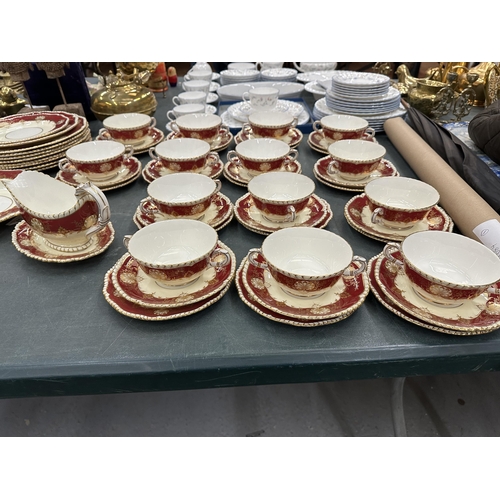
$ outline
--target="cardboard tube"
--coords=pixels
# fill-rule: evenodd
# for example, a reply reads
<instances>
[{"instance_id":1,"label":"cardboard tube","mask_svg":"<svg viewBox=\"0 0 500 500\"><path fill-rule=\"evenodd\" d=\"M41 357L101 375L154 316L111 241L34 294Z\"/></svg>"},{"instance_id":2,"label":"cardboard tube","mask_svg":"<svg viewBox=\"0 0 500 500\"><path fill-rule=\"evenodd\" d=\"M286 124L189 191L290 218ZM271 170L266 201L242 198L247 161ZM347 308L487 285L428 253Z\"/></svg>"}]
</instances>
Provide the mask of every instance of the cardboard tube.
<instances>
[{"instance_id":1,"label":"cardboard tube","mask_svg":"<svg viewBox=\"0 0 500 500\"><path fill-rule=\"evenodd\" d=\"M476 234L478 226L490 220L489 228L498 228L498 242L500 242L500 215L450 167L402 118L394 118L386 121L384 127L386 134L396 148L413 170L420 180L433 186L440 194L439 205L443 207L452 219L459 230L464 235L487 244Z\"/></svg>"}]
</instances>

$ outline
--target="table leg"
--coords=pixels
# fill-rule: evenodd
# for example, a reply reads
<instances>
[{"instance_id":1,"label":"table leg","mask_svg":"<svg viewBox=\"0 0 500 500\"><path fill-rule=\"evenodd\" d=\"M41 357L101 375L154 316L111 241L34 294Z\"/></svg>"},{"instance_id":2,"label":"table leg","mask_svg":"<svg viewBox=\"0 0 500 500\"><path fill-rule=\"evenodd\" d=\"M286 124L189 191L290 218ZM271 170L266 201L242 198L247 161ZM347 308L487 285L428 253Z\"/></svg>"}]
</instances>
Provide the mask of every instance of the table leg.
<instances>
[{"instance_id":1,"label":"table leg","mask_svg":"<svg viewBox=\"0 0 500 500\"><path fill-rule=\"evenodd\" d=\"M407 432L405 423L403 401L403 394L405 377L391 379L391 407L393 420L394 432L395 437L407 437Z\"/></svg>"}]
</instances>

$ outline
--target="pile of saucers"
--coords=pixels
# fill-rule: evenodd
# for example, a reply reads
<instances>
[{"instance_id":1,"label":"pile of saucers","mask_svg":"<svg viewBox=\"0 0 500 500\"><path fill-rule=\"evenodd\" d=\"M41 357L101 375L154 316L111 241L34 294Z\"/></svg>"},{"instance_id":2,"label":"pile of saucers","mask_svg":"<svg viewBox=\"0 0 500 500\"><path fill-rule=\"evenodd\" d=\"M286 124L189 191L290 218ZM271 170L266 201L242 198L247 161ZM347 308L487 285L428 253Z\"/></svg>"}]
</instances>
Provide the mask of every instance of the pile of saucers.
<instances>
[{"instance_id":1,"label":"pile of saucers","mask_svg":"<svg viewBox=\"0 0 500 500\"><path fill-rule=\"evenodd\" d=\"M260 80L260 72L256 69L229 69L221 71L220 75L221 75L220 79L221 85L225 85L232 84L256 81Z\"/></svg>"},{"instance_id":2,"label":"pile of saucers","mask_svg":"<svg viewBox=\"0 0 500 500\"><path fill-rule=\"evenodd\" d=\"M16 169L41 171L56 167L67 149L77 144L91 140L91 134L88 122L85 118L72 113L60 112L34 112L9 116L0 119L0 170L7 170Z\"/></svg>"},{"instance_id":3,"label":"pile of saucers","mask_svg":"<svg viewBox=\"0 0 500 500\"><path fill-rule=\"evenodd\" d=\"M288 68L271 68L262 70L260 76L261 81L274 82L280 81L281 82L295 82L296 80L298 71L296 69Z\"/></svg>"}]
</instances>

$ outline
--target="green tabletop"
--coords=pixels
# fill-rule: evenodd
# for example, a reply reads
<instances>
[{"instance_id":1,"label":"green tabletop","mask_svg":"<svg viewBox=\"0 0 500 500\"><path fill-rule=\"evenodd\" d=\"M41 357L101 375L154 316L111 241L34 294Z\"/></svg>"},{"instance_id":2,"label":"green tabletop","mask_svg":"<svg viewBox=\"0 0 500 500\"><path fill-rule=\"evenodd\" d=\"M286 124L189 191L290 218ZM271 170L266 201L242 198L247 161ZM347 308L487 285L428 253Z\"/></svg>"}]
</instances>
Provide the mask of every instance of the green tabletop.
<instances>
[{"instance_id":1,"label":"green tabletop","mask_svg":"<svg viewBox=\"0 0 500 500\"><path fill-rule=\"evenodd\" d=\"M234 284L220 301L195 315L170 321L146 322L120 315L106 302L102 294L104 275L125 252L121 239L137 230L132 218L140 200L146 196L147 183L140 178L132 184L106 193L111 209L111 219L116 232L115 240L105 253L81 262L58 264L37 261L18 252L10 240L14 225L6 222L0 224L0 284L2 288L0 311L0 396L4 398L53 395L91 394L203 388L260 384L293 383L362 378L396 377L499 369L500 365L500 332L465 337L444 334L416 326L388 311L370 294L363 305L350 317L333 325L314 328L301 328L274 322L259 315L241 302ZM346 202L356 194L327 187L316 181L316 194L330 202L334 215L326 229L345 237L356 253L368 259L382 251L384 244L360 234L346 222L343 212ZM235 219L220 231L220 239L234 251L239 264L250 248L259 247L265 237L244 228ZM298 149L303 172L313 178L312 167L323 155L307 146L306 134ZM387 157L404 176L416 177L383 133L376 138L387 150ZM165 130L167 110L172 108L171 98L182 90L178 87L167 90L165 97L157 93L158 107L155 115L159 128ZM222 192L234 201L246 192L246 188L235 185L222 177ZM103 123L96 121L91 123L94 138ZM143 166L150 160L147 153L138 156ZM304 97L312 107L311 95L304 91ZM234 147L234 141L221 157Z\"/></svg>"}]
</instances>

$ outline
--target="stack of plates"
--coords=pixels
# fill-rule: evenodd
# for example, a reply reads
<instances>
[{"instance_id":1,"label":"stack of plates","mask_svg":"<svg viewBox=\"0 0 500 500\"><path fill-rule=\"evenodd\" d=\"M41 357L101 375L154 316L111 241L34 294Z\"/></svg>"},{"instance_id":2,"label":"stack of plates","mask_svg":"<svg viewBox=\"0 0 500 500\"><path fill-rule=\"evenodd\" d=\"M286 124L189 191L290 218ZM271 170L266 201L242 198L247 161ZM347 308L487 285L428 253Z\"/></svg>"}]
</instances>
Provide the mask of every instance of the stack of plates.
<instances>
[{"instance_id":1,"label":"stack of plates","mask_svg":"<svg viewBox=\"0 0 500 500\"><path fill-rule=\"evenodd\" d=\"M337 112L358 115L374 115L386 113L393 111L399 107L401 100L401 94L396 88L390 87L386 93L375 97L349 97L331 90L327 91L325 97L327 106L331 109Z\"/></svg>"},{"instance_id":2,"label":"stack of plates","mask_svg":"<svg viewBox=\"0 0 500 500\"><path fill-rule=\"evenodd\" d=\"M385 75L375 73L348 71L334 71L332 77L332 84L331 88L333 92L350 97L374 97L382 95L388 91L390 84L390 78Z\"/></svg>"},{"instance_id":3,"label":"stack of plates","mask_svg":"<svg viewBox=\"0 0 500 500\"><path fill-rule=\"evenodd\" d=\"M276 81L285 82L295 82L296 80L298 71L294 69L288 68L274 68L270 69L266 69L261 71L260 76L261 81L265 81L278 82Z\"/></svg>"},{"instance_id":4,"label":"stack of plates","mask_svg":"<svg viewBox=\"0 0 500 500\"><path fill-rule=\"evenodd\" d=\"M334 74L340 72L335 70L326 70L324 71L313 71L300 73L297 75L296 80L302 83L308 83L314 81L327 80L331 80Z\"/></svg>"},{"instance_id":5,"label":"stack of plates","mask_svg":"<svg viewBox=\"0 0 500 500\"><path fill-rule=\"evenodd\" d=\"M220 87L217 92L222 101L237 101L242 100L243 93L247 92L253 88L264 87L273 87L279 89L279 99L289 99L300 98L304 85L299 83L291 82L266 82L259 81L253 82L246 83L225 85Z\"/></svg>"},{"instance_id":6,"label":"stack of plates","mask_svg":"<svg viewBox=\"0 0 500 500\"><path fill-rule=\"evenodd\" d=\"M256 81L260 80L260 72L255 69L229 69L221 71L220 76L221 74L220 81L221 85L226 85L240 83Z\"/></svg>"},{"instance_id":7,"label":"stack of plates","mask_svg":"<svg viewBox=\"0 0 500 500\"><path fill-rule=\"evenodd\" d=\"M35 112L10 116L0 119L0 170L8 170L17 169L41 171L56 167L60 159L65 157L65 151L74 145L92 140L88 122L85 118L75 114L63 112L40 112Z\"/></svg>"}]
</instances>

